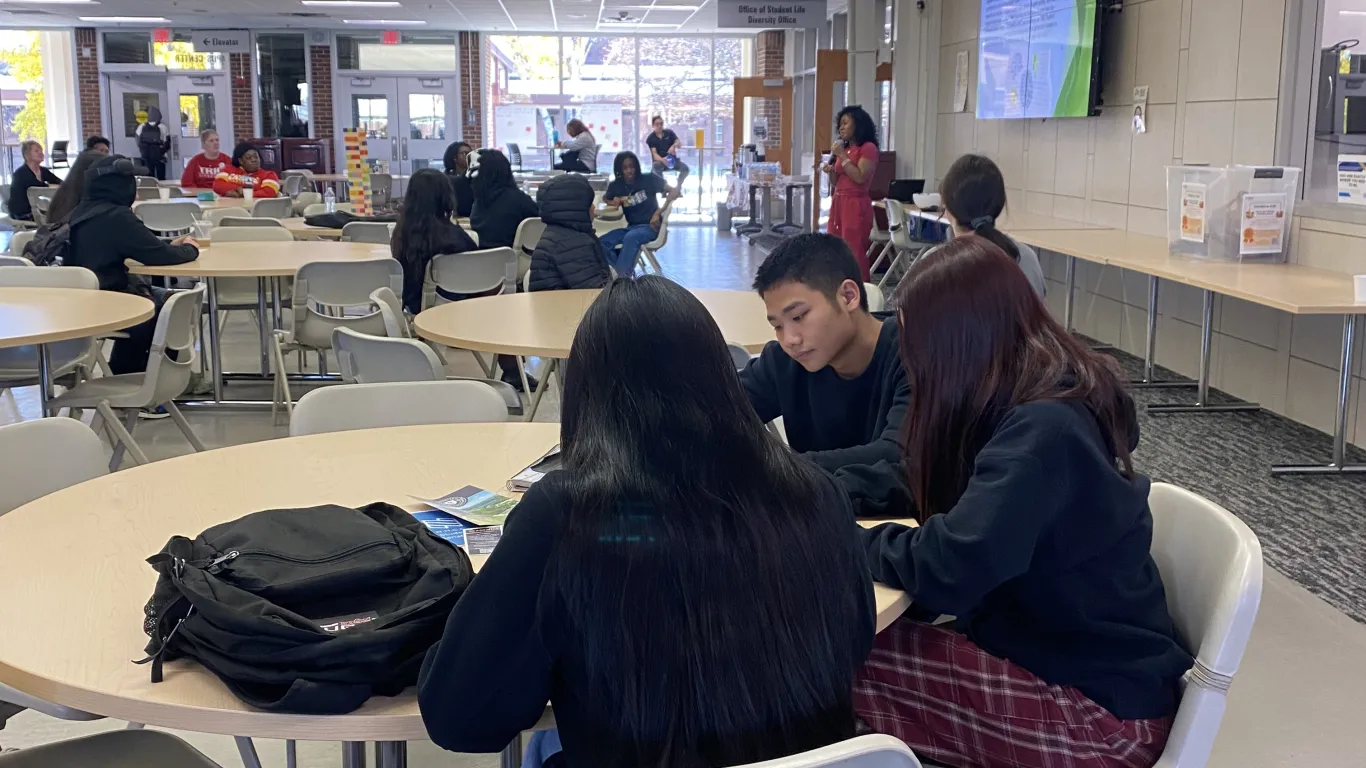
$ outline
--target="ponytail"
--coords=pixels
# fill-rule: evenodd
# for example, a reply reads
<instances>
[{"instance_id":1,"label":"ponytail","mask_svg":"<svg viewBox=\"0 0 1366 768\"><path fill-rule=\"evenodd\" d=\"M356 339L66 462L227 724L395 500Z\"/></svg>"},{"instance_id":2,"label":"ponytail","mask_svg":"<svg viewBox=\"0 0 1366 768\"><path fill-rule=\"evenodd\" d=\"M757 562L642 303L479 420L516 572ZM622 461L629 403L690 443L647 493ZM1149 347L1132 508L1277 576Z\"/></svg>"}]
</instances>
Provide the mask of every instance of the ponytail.
<instances>
[{"instance_id":1,"label":"ponytail","mask_svg":"<svg viewBox=\"0 0 1366 768\"><path fill-rule=\"evenodd\" d=\"M994 215L982 215L971 220L970 225L973 232L991 242L999 248L1017 264L1020 259L1020 254L1017 244L1008 236L996 228Z\"/></svg>"},{"instance_id":2,"label":"ponytail","mask_svg":"<svg viewBox=\"0 0 1366 768\"><path fill-rule=\"evenodd\" d=\"M1006 192L1003 176L994 162L985 156L974 154L967 154L958 158L947 171L940 184L942 204L959 226L967 226L976 234L993 243L1018 264L1020 257L1019 248L1013 240L996 228L996 221L1006 207Z\"/></svg>"}]
</instances>

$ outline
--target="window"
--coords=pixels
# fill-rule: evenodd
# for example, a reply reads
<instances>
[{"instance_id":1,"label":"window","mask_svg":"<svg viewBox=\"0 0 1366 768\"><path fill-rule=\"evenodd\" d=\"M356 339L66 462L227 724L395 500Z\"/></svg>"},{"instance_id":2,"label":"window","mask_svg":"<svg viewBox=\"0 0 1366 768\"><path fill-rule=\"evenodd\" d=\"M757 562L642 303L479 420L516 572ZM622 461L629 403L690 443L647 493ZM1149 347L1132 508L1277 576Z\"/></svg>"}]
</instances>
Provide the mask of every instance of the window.
<instances>
[{"instance_id":1,"label":"window","mask_svg":"<svg viewBox=\"0 0 1366 768\"><path fill-rule=\"evenodd\" d=\"M137 115L141 113L145 116L149 107L156 107L160 110L160 93L137 93L125 92L123 95L124 137L133 139L136 135L136 128L138 124Z\"/></svg>"},{"instance_id":2,"label":"window","mask_svg":"<svg viewBox=\"0 0 1366 768\"><path fill-rule=\"evenodd\" d=\"M261 136L274 138L291 137L309 137L309 104L307 84L307 61L305 40L303 34L256 34L259 107L261 123Z\"/></svg>"},{"instance_id":3,"label":"window","mask_svg":"<svg viewBox=\"0 0 1366 768\"><path fill-rule=\"evenodd\" d=\"M446 138L446 111L444 94L418 93L409 93L408 101L409 138L417 140L441 140Z\"/></svg>"},{"instance_id":4,"label":"window","mask_svg":"<svg viewBox=\"0 0 1366 768\"><path fill-rule=\"evenodd\" d=\"M193 94L180 94L179 99L179 108L181 116L181 138L198 138L202 130L214 127L216 123L214 97L212 93L195 93Z\"/></svg>"},{"instance_id":5,"label":"window","mask_svg":"<svg viewBox=\"0 0 1366 768\"><path fill-rule=\"evenodd\" d=\"M365 131L368 138L388 138L388 98L381 96L358 95L353 97L353 113L356 117L357 129Z\"/></svg>"},{"instance_id":6,"label":"window","mask_svg":"<svg viewBox=\"0 0 1366 768\"><path fill-rule=\"evenodd\" d=\"M1308 0L1302 20L1306 33L1302 37L1300 77L1296 110L1300 128L1307 125L1301 146L1298 131L1291 164L1304 164L1304 200L1309 203L1342 203L1354 206L1353 219L1366 211L1366 35L1366 0Z\"/></svg>"},{"instance_id":7,"label":"window","mask_svg":"<svg viewBox=\"0 0 1366 768\"><path fill-rule=\"evenodd\" d=\"M453 35L403 34L399 44L389 45L383 44L380 35L338 35L336 39L338 70L383 71L453 71L457 68L456 41Z\"/></svg>"},{"instance_id":8,"label":"window","mask_svg":"<svg viewBox=\"0 0 1366 768\"><path fill-rule=\"evenodd\" d=\"M151 47L151 33L146 31L110 31L103 33L103 54L104 62L110 64L150 64L152 60Z\"/></svg>"},{"instance_id":9,"label":"window","mask_svg":"<svg viewBox=\"0 0 1366 768\"><path fill-rule=\"evenodd\" d=\"M103 33L103 62L109 64L148 64L178 71L222 71L225 67L225 55L220 52L196 52L189 36L185 33L175 33L169 43L153 43L151 31L109 31Z\"/></svg>"}]
</instances>

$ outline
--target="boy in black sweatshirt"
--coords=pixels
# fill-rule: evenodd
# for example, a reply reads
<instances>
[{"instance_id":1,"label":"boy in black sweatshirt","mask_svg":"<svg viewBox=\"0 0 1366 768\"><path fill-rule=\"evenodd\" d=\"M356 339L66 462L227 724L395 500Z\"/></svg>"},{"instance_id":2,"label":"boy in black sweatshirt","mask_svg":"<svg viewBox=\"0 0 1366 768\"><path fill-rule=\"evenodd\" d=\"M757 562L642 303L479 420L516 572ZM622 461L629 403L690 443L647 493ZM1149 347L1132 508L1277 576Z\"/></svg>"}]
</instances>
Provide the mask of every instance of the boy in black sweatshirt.
<instances>
[{"instance_id":1,"label":"boy in black sweatshirt","mask_svg":"<svg viewBox=\"0 0 1366 768\"><path fill-rule=\"evenodd\" d=\"M846 467L899 461L899 432L911 393L899 356L897 318L871 315L859 267L844 240L823 233L797 235L779 245L758 269L753 286L764 301L777 338L740 372L741 380L759 417L766 422L781 415L790 446L830 472Z\"/></svg>"}]
</instances>

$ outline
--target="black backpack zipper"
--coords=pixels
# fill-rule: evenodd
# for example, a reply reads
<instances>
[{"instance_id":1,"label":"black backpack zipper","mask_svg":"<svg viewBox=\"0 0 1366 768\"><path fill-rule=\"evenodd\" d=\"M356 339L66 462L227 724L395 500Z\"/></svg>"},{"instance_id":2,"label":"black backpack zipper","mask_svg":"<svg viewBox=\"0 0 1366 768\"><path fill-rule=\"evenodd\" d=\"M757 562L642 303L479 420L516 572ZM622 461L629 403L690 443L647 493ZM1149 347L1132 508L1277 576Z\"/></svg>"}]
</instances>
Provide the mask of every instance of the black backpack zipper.
<instances>
[{"instance_id":1,"label":"black backpack zipper","mask_svg":"<svg viewBox=\"0 0 1366 768\"><path fill-rule=\"evenodd\" d=\"M238 558L247 556L262 557L302 565L312 565L329 563L371 549L387 546L398 546L393 541L374 541L320 558L301 558L270 552L246 550L231 550L216 557L204 567L208 573L215 574L222 570L225 565Z\"/></svg>"}]
</instances>

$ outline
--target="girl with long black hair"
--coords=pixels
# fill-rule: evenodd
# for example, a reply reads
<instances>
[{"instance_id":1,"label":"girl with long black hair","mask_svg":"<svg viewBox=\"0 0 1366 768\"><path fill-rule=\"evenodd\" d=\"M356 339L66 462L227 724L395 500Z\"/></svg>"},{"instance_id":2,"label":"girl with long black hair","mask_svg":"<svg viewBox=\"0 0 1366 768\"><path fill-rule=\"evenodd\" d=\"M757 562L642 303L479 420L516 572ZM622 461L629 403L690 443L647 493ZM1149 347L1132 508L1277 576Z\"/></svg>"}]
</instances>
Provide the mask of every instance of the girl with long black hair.
<instances>
[{"instance_id":1,"label":"girl with long black hair","mask_svg":"<svg viewBox=\"0 0 1366 768\"><path fill-rule=\"evenodd\" d=\"M497 752L552 705L569 767L726 766L777 758L849 738L856 728L850 699L854 675L873 639L875 606L851 508L831 476L788 450L763 427L743 393L717 324L693 294L660 276L613 281L587 311L575 335L566 368L561 441L565 470L545 475L510 513L501 542L456 606L440 644L429 653L420 680L420 706L430 737L443 748L464 752Z\"/></svg>"},{"instance_id":2,"label":"girl with long black hair","mask_svg":"<svg viewBox=\"0 0 1366 768\"><path fill-rule=\"evenodd\" d=\"M956 616L954 627L925 624L905 615L882 633L854 691L858 715L874 729L897 736L918 753L942 764L1026 768L1148 768L1165 746L1180 694L1179 681L1193 660L1177 639L1160 575L1150 554L1152 518L1148 505L1149 480L1131 467L1139 436L1135 410L1111 362L1089 349L1054 321L1013 260L985 237L961 237L917 261L899 290L901 355L914 397L903 423L904 479L910 495L885 511L919 519L918 529L889 522L862 533L874 579L906 592L922 614Z\"/></svg>"},{"instance_id":3,"label":"girl with long black hair","mask_svg":"<svg viewBox=\"0 0 1366 768\"><path fill-rule=\"evenodd\" d=\"M1036 292L1043 297L1046 292L1046 283L1038 255L1027 245L1019 243L1001 231L996 226L1006 207L1007 201L1006 187L1002 173L991 159L981 155L964 154L952 164L940 183L941 202L950 219L955 236L974 234L990 241L1017 263Z\"/></svg>"}]
</instances>

